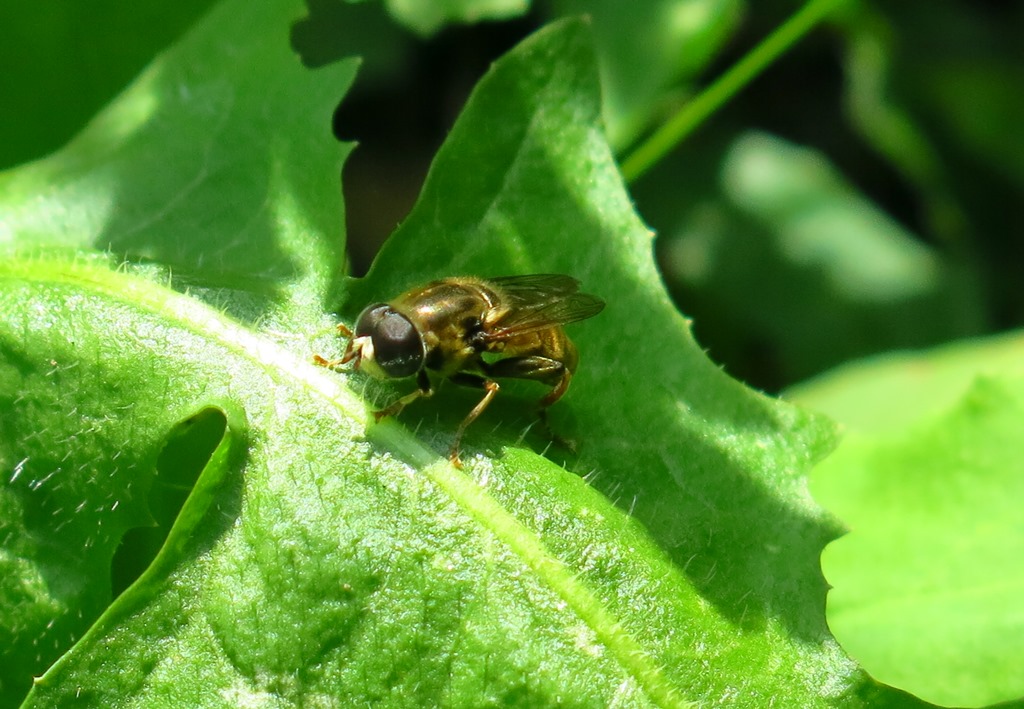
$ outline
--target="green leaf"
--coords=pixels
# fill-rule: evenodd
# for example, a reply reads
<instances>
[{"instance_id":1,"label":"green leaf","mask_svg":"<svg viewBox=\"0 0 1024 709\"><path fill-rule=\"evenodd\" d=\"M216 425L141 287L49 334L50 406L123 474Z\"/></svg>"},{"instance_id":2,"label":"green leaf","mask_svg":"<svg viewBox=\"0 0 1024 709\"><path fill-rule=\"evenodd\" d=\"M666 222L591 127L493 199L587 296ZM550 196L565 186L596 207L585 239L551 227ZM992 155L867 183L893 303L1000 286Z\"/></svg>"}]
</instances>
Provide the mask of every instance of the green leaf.
<instances>
[{"instance_id":1,"label":"green leaf","mask_svg":"<svg viewBox=\"0 0 1024 709\"><path fill-rule=\"evenodd\" d=\"M1003 234L1016 217L1007 213L1008 196L1018 194L1024 182L1024 142L1017 128L1024 119L1024 108L1019 98L1024 88L1017 42L1021 23L1013 10L992 13L975 4L938 6L921 0L910 0L897 4L858 4L848 23L847 86L851 117L859 131L912 184L933 238L966 254L989 259L990 268L985 277L998 283L1004 278L1015 284L1017 254ZM1016 310L1016 290L1010 285L1003 297ZM953 44L945 41L954 34L959 40ZM993 309L1001 313L1006 305L999 304ZM1009 244L1009 257L1003 256Z\"/></svg>"},{"instance_id":2,"label":"green leaf","mask_svg":"<svg viewBox=\"0 0 1024 709\"><path fill-rule=\"evenodd\" d=\"M203 381L187 379L193 373L181 368L171 376L155 376L149 363L159 359L160 351L144 352L161 340L139 347L148 330L127 318L124 303L108 303L99 287L70 292L59 283L62 262L13 258L6 260L1 273L0 309L5 315L0 338L3 424L0 428L0 458L11 473L3 489L1 527L4 596L11 602L4 607L3 646L13 662L3 662L4 704L10 704L32 676L39 673L83 633L110 599L110 560L126 529L152 524L150 500L153 473L168 430L198 408L173 395L195 396ZM209 503L205 489L223 475L216 469L199 482L178 524L190 526ZM143 286L83 262L69 266L108 286ZM172 396L157 394L154 389L173 389Z\"/></svg>"},{"instance_id":3,"label":"green leaf","mask_svg":"<svg viewBox=\"0 0 1024 709\"><path fill-rule=\"evenodd\" d=\"M782 381L796 381L853 357L888 348L921 346L980 329L980 304L971 295L962 273L858 192L820 152L762 133L748 132L731 143L720 160L720 194L697 198L663 246L668 269L683 277L681 302L691 303L696 312L698 335L718 359L743 363L750 351L767 352ZM765 367L764 361L753 361L748 368Z\"/></svg>"},{"instance_id":4,"label":"green leaf","mask_svg":"<svg viewBox=\"0 0 1024 709\"><path fill-rule=\"evenodd\" d=\"M941 75L937 73L929 77L928 89L937 115L946 107L954 105L960 109L945 116L949 124L946 129L958 138L963 140L966 148L1004 175L1016 185L1024 184L1024 137L1011 128L1024 120L1024 108L1018 98L1022 85L1019 64L1006 61L990 61L982 63L975 61L959 61L949 66L943 66ZM971 101L963 103L959 98L969 94Z\"/></svg>"},{"instance_id":5,"label":"green leaf","mask_svg":"<svg viewBox=\"0 0 1024 709\"><path fill-rule=\"evenodd\" d=\"M4 41L0 45L0 93L8 110L0 111L0 169L44 155L70 139L98 109L110 100L156 53L178 37L211 4L210 0L187 0L169 5L157 0L145 0L127 5L116 0L98 0L89 3L57 2L44 4L12 2L0 4L0 26L5 29Z\"/></svg>"},{"instance_id":6,"label":"green leaf","mask_svg":"<svg viewBox=\"0 0 1024 709\"><path fill-rule=\"evenodd\" d=\"M814 496L843 519L853 531L826 547L821 564L832 589L828 598L829 625L840 642L876 679L943 706L982 706L1024 697L1024 678L1019 669L1024 650L1024 573L1020 563L1024 534L1019 502L1024 496L1024 464L1020 444L1020 423L1024 416L1024 378L981 378L949 414L891 440L850 439L814 473Z\"/></svg>"},{"instance_id":7,"label":"green leaf","mask_svg":"<svg viewBox=\"0 0 1024 709\"><path fill-rule=\"evenodd\" d=\"M160 56L115 103L101 113L63 151L18 170L0 174L0 245L91 248L133 261L153 262L173 269L179 280L198 287L232 288L250 293L250 301L229 303L241 317L261 318L272 305L299 297L280 290L304 284L306 294L322 294L339 274L342 214L337 205L338 185L323 175L340 172L342 154L330 133L329 115L355 75L352 61L315 74L304 68L289 46L288 23L300 17L302 4L278 2L254 12L222 4L177 45ZM246 16L247 32L236 37L239 13Z\"/></svg>"},{"instance_id":8,"label":"green leaf","mask_svg":"<svg viewBox=\"0 0 1024 709\"><path fill-rule=\"evenodd\" d=\"M421 35L431 35L450 22L469 23L489 20L508 19L525 13L529 6L529 0L433 0L426 2L419 0L386 0L387 7L396 20Z\"/></svg>"},{"instance_id":9,"label":"green leaf","mask_svg":"<svg viewBox=\"0 0 1024 709\"><path fill-rule=\"evenodd\" d=\"M829 594L828 621L842 644L877 678L937 703L975 706L1021 695L1014 685L1020 652L1012 645L1018 592L1000 602L999 586L1014 583L1014 563L997 561L1000 555L1015 561L1023 541L1016 511L1002 509L1014 497L1020 465L1010 431L1019 417L1024 338L1019 334L965 341L922 353L889 354L845 366L787 392L786 397L835 417L850 432L834 454L813 474L813 494L854 531L826 548L822 562L833 589Z\"/></svg>"},{"instance_id":10,"label":"green leaf","mask_svg":"<svg viewBox=\"0 0 1024 709\"><path fill-rule=\"evenodd\" d=\"M1024 375L1024 333L1012 332L997 336L959 341L923 352L888 353L848 364L786 391L785 398L822 413L841 423L847 430L869 434L892 434L921 424L947 412L957 403L979 375Z\"/></svg>"},{"instance_id":11,"label":"green leaf","mask_svg":"<svg viewBox=\"0 0 1024 709\"><path fill-rule=\"evenodd\" d=\"M664 108L666 100L680 101L682 90L709 62L727 39L739 20L743 4L737 0L652 0L626 3L615 0L559 0L554 4L562 15L585 14L592 20L604 91L603 114L612 145L620 148L630 144Z\"/></svg>"},{"instance_id":12,"label":"green leaf","mask_svg":"<svg viewBox=\"0 0 1024 709\"><path fill-rule=\"evenodd\" d=\"M847 44L845 56L846 102L852 124L870 146L892 164L914 188L922 203L928 226L936 232L939 238L948 242L962 238L966 217L958 198L951 189L951 177L941 151L908 104L899 86L905 74L918 70L899 66L901 30L868 3L850 5L845 24ZM907 23L901 31L912 37L920 31L919 11L911 24ZM932 49L926 49L927 60L917 66L932 64L936 58ZM964 107L963 102L957 102L956 113Z\"/></svg>"},{"instance_id":13,"label":"green leaf","mask_svg":"<svg viewBox=\"0 0 1024 709\"><path fill-rule=\"evenodd\" d=\"M39 249L93 246L176 270L177 281L241 316L272 324L304 308L319 315L318 298L337 271L338 227L337 182L341 154L328 129L331 112L354 73L351 63L310 75L289 49L288 21L301 15L300 4L278 4L247 12L249 33L237 34L238 7L225 6L153 64L138 82L64 150L40 162L0 175L0 249L29 249L20 256L32 263ZM156 497L153 477L168 430L203 402L148 414L138 409L136 397L161 380L170 388L185 371L153 381L148 361L133 360L115 372L105 340L84 341L69 354L44 340L22 342L20 333L4 340L2 361L5 371L0 456L14 483L2 517L5 561L14 567L1 585L14 614L4 619L4 649L18 662L4 662L0 685L0 704L7 706L23 695L33 674L39 674L77 639L110 601L112 556L126 529L150 524L165 500ZM60 383L83 367L83 359L110 359L96 375L97 388L80 397L69 396ZM77 312L98 305L86 297L60 309L57 327L78 332ZM138 572L130 569L146 557L124 557L115 582L118 590ZM22 304L0 309L7 334ZM129 325L113 319L94 332L100 338ZM291 268L281 253L302 259ZM263 241L279 248L255 249ZM31 393L30 381L45 385ZM142 545L161 542L158 535Z\"/></svg>"},{"instance_id":14,"label":"green leaf","mask_svg":"<svg viewBox=\"0 0 1024 709\"><path fill-rule=\"evenodd\" d=\"M583 453L571 468L587 473L588 482L642 522L687 580L662 600L626 601L613 607L623 626L643 638L653 619L634 615L651 604L712 601L716 612L677 628L659 623L655 634L669 633L673 648L657 660L698 698L715 695L719 681L740 682L749 697L775 693L797 704L823 702L821 679L846 672L826 640L819 613L823 589L813 559L834 530L803 500L801 470L830 447L830 431L822 422L742 388L715 368L696 347L661 287L652 261L650 235L633 213L600 130L598 91L582 26L565 23L534 38L487 76L438 156L416 207L383 249L366 281L353 286L348 313L436 276L468 273L486 276L518 272L565 272L581 277L585 287L609 301L605 313L572 329L583 358L571 392L552 414L557 430L582 439ZM690 645L723 631L720 642L735 649L715 660L715 680L678 664ZM417 430L430 432L437 417L449 433L473 401L467 397L458 407L435 400L421 406ZM500 487L510 506L525 498L540 504L545 494L519 488L522 472L512 467ZM514 442L509 433L486 436L477 429L468 442L495 440L491 449ZM716 618L735 623L740 636L731 638ZM563 540L556 533L545 540L561 549Z\"/></svg>"},{"instance_id":15,"label":"green leaf","mask_svg":"<svg viewBox=\"0 0 1024 709\"><path fill-rule=\"evenodd\" d=\"M310 336L324 324L316 306L343 260L326 242L339 153L323 145L327 121L289 89L318 98L346 87L352 65L309 77L279 43L296 6L231 2L219 8L54 161L6 175L5 240L23 248L42 238L52 249L11 249L0 262L0 460L18 476L3 479L3 559L18 575L0 577L2 593L35 600L13 606L3 621L15 647L29 647L48 618L76 624L54 648L61 653L101 608L112 553L123 532L159 516L148 501L155 471L184 419L223 411L226 430L154 562L36 684L25 706L310 704L683 706L686 702L800 706L899 705L900 696L872 687L826 633L818 553L837 531L806 495L804 474L833 444L827 421L741 387L706 359L668 299L652 262L650 234L632 210L601 128L597 72L586 25L570 21L546 28L498 63L481 83L437 158L416 208L385 248L368 278L345 288L344 313L440 275L569 272L609 303L604 314L570 329L583 357L573 388L551 414L556 431L581 441L582 453L572 457L530 431L533 388L510 386L467 434L464 472L444 459L455 428L475 397L446 389L396 420L374 425L360 396L366 380L312 366ZM110 269L108 260L77 249L112 244L217 289L196 297L169 289L161 268ZM180 148L183 124L207 151L201 161L156 149ZM271 317L276 329L253 330L252 295ZM197 106L235 126L228 133L189 114ZM83 578L64 573L53 558L74 560ZM370 390L384 401L405 390L401 385ZM134 215L136 229L111 229L124 212ZM179 174L169 198L165 173ZM177 92L156 90L167 75Z\"/></svg>"}]
</instances>

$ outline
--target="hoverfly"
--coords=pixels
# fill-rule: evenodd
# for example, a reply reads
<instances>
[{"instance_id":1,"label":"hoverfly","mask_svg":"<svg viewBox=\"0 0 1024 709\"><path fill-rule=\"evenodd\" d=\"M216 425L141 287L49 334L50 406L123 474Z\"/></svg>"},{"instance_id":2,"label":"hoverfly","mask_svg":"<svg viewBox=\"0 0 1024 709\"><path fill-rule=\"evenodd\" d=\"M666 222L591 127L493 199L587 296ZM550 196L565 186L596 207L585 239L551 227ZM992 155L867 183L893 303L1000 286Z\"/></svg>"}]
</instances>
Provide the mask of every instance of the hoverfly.
<instances>
[{"instance_id":1,"label":"hoverfly","mask_svg":"<svg viewBox=\"0 0 1024 709\"><path fill-rule=\"evenodd\" d=\"M602 299L579 291L579 281L566 275L540 274L483 279L464 276L438 280L405 292L389 302L369 305L358 317L354 332L342 324L337 329L349 339L342 358L330 361L316 355L316 363L331 368L354 360L354 366L379 379L416 377L417 389L374 414L376 419L396 415L412 401L435 393L428 371L457 384L484 389L484 396L462 421L456 432L448 460L460 468L460 442L467 427L486 409L500 388L495 378L533 379L552 387L537 403L543 420L547 409L565 394L579 361L577 349L564 332L563 325L592 317L605 308Z\"/></svg>"}]
</instances>

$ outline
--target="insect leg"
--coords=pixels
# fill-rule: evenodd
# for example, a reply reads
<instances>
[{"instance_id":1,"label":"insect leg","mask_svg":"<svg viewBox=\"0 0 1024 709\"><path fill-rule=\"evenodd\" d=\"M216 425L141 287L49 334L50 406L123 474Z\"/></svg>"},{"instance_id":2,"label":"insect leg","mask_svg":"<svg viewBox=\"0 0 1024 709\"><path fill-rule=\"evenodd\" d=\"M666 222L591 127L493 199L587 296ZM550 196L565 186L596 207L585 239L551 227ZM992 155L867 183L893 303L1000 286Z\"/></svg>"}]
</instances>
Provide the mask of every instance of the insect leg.
<instances>
[{"instance_id":1,"label":"insect leg","mask_svg":"<svg viewBox=\"0 0 1024 709\"><path fill-rule=\"evenodd\" d=\"M572 371L561 361L537 355L507 358L486 366L487 373L492 376L535 380L550 384L553 388L539 400L537 414L548 435L552 440L574 452L577 447L575 442L558 435L550 427L547 417L547 409L564 395L571 383Z\"/></svg>"},{"instance_id":2,"label":"insect leg","mask_svg":"<svg viewBox=\"0 0 1024 709\"><path fill-rule=\"evenodd\" d=\"M417 376L417 380L418 388L412 392L402 397L385 408L378 411L374 412L375 421L379 422L382 418L390 416L396 416L410 403L421 397L430 397L434 392L428 375L425 370L420 370Z\"/></svg>"},{"instance_id":3,"label":"insect leg","mask_svg":"<svg viewBox=\"0 0 1024 709\"><path fill-rule=\"evenodd\" d=\"M483 412L500 389L499 384L491 379L486 379L469 374L457 373L449 378L455 383L467 386L481 387L486 390L484 396L460 424L456 432L449 457L450 462L457 468L463 468L459 455L461 440L466 429Z\"/></svg>"},{"instance_id":4,"label":"insect leg","mask_svg":"<svg viewBox=\"0 0 1024 709\"><path fill-rule=\"evenodd\" d=\"M572 374L562 361L538 355L507 358L485 366L485 370L489 376L534 380L552 385L552 390L539 401L539 406L542 411L553 404L564 395L571 381Z\"/></svg>"},{"instance_id":5,"label":"insect leg","mask_svg":"<svg viewBox=\"0 0 1024 709\"><path fill-rule=\"evenodd\" d=\"M313 354L313 362L319 366L325 367L331 369L343 363L343 358L339 358L331 360L327 360L327 359L318 354Z\"/></svg>"},{"instance_id":6,"label":"insect leg","mask_svg":"<svg viewBox=\"0 0 1024 709\"><path fill-rule=\"evenodd\" d=\"M343 356L332 360L328 360L318 354L313 354L313 360L315 364L331 369L346 363L352 359L352 348L351 344L353 334L350 328L340 322L336 327L340 335L349 339L349 343Z\"/></svg>"}]
</instances>

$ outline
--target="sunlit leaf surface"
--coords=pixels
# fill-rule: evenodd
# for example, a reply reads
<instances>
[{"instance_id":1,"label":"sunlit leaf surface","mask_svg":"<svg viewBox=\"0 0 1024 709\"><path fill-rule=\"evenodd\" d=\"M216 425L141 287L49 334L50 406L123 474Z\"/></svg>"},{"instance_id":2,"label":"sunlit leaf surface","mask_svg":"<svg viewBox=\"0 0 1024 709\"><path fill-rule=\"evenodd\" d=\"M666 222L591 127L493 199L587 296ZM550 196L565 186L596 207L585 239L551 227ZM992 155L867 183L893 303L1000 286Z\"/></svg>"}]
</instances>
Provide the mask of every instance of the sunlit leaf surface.
<instances>
[{"instance_id":1,"label":"sunlit leaf surface","mask_svg":"<svg viewBox=\"0 0 1024 709\"><path fill-rule=\"evenodd\" d=\"M650 234L632 210L602 131L596 66L586 25L575 20L546 27L494 66L478 87L433 167L420 200L363 282L343 281L336 171L346 149L328 139L329 109L351 81L352 62L314 73L302 71L285 42L300 5L226 3L153 67L65 152L5 176L0 269L0 458L6 473L0 499L4 649L22 663L4 663L4 690L13 701L57 657L30 695L27 706L300 704L674 706L721 703L748 706L897 705L902 699L868 683L827 633L818 554L839 531L806 495L804 475L833 445L828 421L745 389L707 360L664 292L652 259ZM328 355L341 344L321 334L331 308L348 321L365 303L441 275L567 272L609 303L605 313L569 329L583 358L569 395L552 410L552 427L581 446L575 456L532 427L537 386L509 386L466 436L464 472L445 461L453 431L477 395L448 386L394 420L374 425L362 395L386 402L410 385L381 386L311 365L313 352ZM110 605L111 560L125 531L160 518L150 495L174 460L198 476L159 553L134 584ZM182 427L197 419L211 425L205 463L187 458Z\"/></svg>"}]
</instances>

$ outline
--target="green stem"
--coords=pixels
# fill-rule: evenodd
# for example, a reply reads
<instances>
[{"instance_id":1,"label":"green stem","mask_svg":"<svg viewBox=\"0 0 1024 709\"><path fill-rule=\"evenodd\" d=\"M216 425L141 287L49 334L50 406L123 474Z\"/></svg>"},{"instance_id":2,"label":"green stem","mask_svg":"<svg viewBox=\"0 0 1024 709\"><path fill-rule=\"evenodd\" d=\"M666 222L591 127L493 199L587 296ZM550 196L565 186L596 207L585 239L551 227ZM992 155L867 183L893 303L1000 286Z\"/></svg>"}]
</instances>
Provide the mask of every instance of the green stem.
<instances>
[{"instance_id":1,"label":"green stem","mask_svg":"<svg viewBox=\"0 0 1024 709\"><path fill-rule=\"evenodd\" d=\"M783 53L814 27L844 0L810 0L801 9L707 88L684 106L635 150L622 162L621 171L626 181L632 183L690 134L710 115L723 105Z\"/></svg>"}]
</instances>

